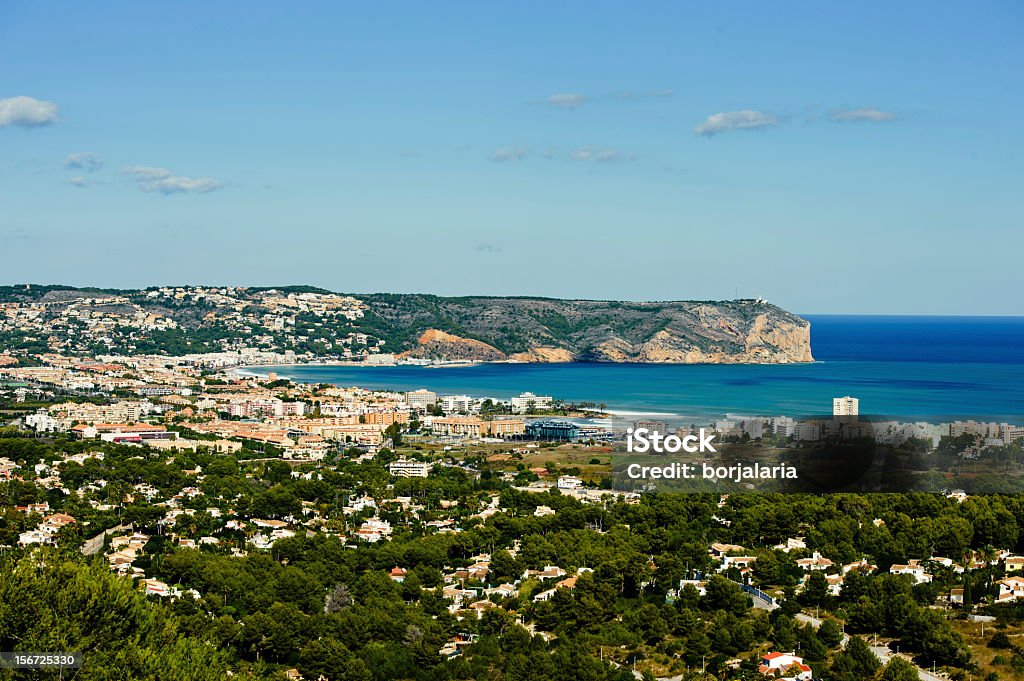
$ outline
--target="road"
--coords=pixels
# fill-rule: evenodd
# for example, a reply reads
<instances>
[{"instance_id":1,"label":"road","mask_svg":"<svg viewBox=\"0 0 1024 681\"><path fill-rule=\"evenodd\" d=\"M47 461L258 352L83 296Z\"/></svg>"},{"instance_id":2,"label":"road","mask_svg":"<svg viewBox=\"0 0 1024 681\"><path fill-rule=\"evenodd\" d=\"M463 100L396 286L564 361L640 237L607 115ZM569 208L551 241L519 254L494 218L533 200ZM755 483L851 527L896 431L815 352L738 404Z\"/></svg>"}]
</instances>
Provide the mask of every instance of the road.
<instances>
[{"instance_id":1,"label":"road","mask_svg":"<svg viewBox=\"0 0 1024 681\"><path fill-rule=\"evenodd\" d=\"M923 681L949 681L947 677L941 676L919 667L906 655L901 655L902 658L914 666L918 673L919 678ZM869 646L870 650L879 658L883 665L887 663L895 654L886 647L877 646ZM795 619L800 622L806 624L810 624L814 629L818 629L824 621L819 618L801 612L795 615ZM849 636L844 634L840 646L845 647L849 640Z\"/></svg>"},{"instance_id":2,"label":"road","mask_svg":"<svg viewBox=\"0 0 1024 681\"><path fill-rule=\"evenodd\" d=\"M933 674L929 671L921 668L916 665L905 655L899 655L905 660L913 665L918 672L919 678L923 681L949 681L948 677ZM896 655L885 646L869 646L870 650L878 657L883 664L887 664L890 659Z\"/></svg>"}]
</instances>

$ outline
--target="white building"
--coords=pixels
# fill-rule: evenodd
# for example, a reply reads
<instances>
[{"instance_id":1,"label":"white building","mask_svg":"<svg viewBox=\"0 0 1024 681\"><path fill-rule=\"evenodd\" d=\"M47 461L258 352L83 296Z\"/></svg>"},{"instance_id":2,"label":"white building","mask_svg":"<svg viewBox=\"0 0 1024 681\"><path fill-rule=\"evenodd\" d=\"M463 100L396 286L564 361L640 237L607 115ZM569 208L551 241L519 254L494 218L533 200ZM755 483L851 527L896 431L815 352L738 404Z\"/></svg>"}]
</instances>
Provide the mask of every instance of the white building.
<instances>
[{"instance_id":1,"label":"white building","mask_svg":"<svg viewBox=\"0 0 1024 681\"><path fill-rule=\"evenodd\" d=\"M1018 600L1024 600L1024 579L1017 577L1009 577L1003 579L998 582L999 588L999 593L997 599L997 603L1012 602Z\"/></svg>"},{"instance_id":2,"label":"white building","mask_svg":"<svg viewBox=\"0 0 1024 681\"><path fill-rule=\"evenodd\" d=\"M1014 425L1006 423L1001 423L1000 428L1001 434L1004 444L1009 444L1020 438L1024 438L1024 426Z\"/></svg>"},{"instance_id":3,"label":"white building","mask_svg":"<svg viewBox=\"0 0 1024 681\"><path fill-rule=\"evenodd\" d=\"M583 487L583 482L580 478L572 476L560 476L557 482L557 486L559 490L575 490Z\"/></svg>"},{"instance_id":4,"label":"white building","mask_svg":"<svg viewBox=\"0 0 1024 681\"><path fill-rule=\"evenodd\" d=\"M792 434L797 441L816 441L820 439L820 426L815 423L797 423L793 429Z\"/></svg>"},{"instance_id":5,"label":"white building","mask_svg":"<svg viewBox=\"0 0 1024 681\"><path fill-rule=\"evenodd\" d=\"M44 408L35 413L29 415L24 418L25 425L32 428L37 432L54 432L59 430L59 424L57 420L49 415Z\"/></svg>"},{"instance_id":6,"label":"white building","mask_svg":"<svg viewBox=\"0 0 1024 681\"><path fill-rule=\"evenodd\" d=\"M742 432L747 435L752 439L759 439L763 437L765 420L763 419L747 419L742 422Z\"/></svg>"},{"instance_id":7,"label":"white building","mask_svg":"<svg viewBox=\"0 0 1024 681\"><path fill-rule=\"evenodd\" d=\"M994 422L983 423L972 420L965 421L955 421L949 424L949 435L952 437L958 437L965 434L974 435L984 439L1000 437L1000 429L998 424Z\"/></svg>"},{"instance_id":8,"label":"white building","mask_svg":"<svg viewBox=\"0 0 1024 681\"><path fill-rule=\"evenodd\" d=\"M833 399L833 416L857 416L859 413L859 399L849 396L838 397Z\"/></svg>"},{"instance_id":9,"label":"white building","mask_svg":"<svg viewBox=\"0 0 1024 681\"><path fill-rule=\"evenodd\" d=\"M833 565L833 561L820 555L816 550L810 558L802 558L795 561L798 567L806 571L826 571Z\"/></svg>"},{"instance_id":10,"label":"white building","mask_svg":"<svg viewBox=\"0 0 1024 681\"><path fill-rule=\"evenodd\" d=\"M771 419L771 427L773 434L785 437L792 435L797 423L794 419L784 416L781 416Z\"/></svg>"},{"instance_id":11,"label":"white building","mask_svg":"<svg viewBox=\"0 0 1024 681\"><path fill-rule=\"evenodd\" d=\"M738 435L740 431L740 423L736 421L725 419L727 420L716 420L714 423L714 428L716 432L724 436L729 435Z\"/></svg>"},{"instance_id":12,"label":"white building","mask_svg":"<svg viewBox=\"0 0 1024 681\"><path fill-rule=\"evenodd\" d=\"M553 405L553 398L550 396L539 396L529 392L525 392L518 396L511 398L511 405L513 413L518 414L523 414L537 411L550 410Z\"/></svg>"},{"instance_id":13,"label":"white building","mask_svg":"<svg viewBox=\"0 0 1024 681\"><path fill-rule=\"evenodd\" d=\"M762 657L758 672L767 677L783 680L808 681L813 678L812 669L804 663L803 659L793 654L777 652L771 652Z\"/></svg>"},{"instance_id":14,"label":"white building","mask_svg":"<svg viewBox=\"0 0 1024 681\"><path fill-rule=\"evenodd\" d=\"M454 395L450 396L444 396L440 398L441 409L447 414L454 413L470 413L474 405L474 400L470 396L464 395Z\"/></svg>"},{"instance_id":15,"label":"white building","mask_svg":"<svg viewBox=\"0 0 1024 681\"><path fill-rule=\"evenodd\" d=\"M425 409L429 406L436 404L438 400L438 395L434 392L424 389L417 390L406 392L406 402L410 407L418 409Z\"/></svg>"},{"instance_id":16,"label":"white building","mask_svg":"<svg viewBox=\"0 0 1024 681\"><path fill-rule=\"evenodd\" d=\"M400 460L390 463L389 468L390 474L397 477L417 477L426 478L433 466L429 463L404 460Z\"/></svg>"},{"instance_id":17,"label":"white building","mask_svg":"<svg viewBox=\"0 0 1024 681\"><path fill-rule=\"evenodd\" d=\"M356 536L364 540L372 543L385 539L389 539L392 532L392 528L389 522L381 519L377 517L373 517L366 520L356 532Z\"/></svg>"},{"instance_id":18,"label":"white building","mask_svg":"<svg viewBox=\"0 0 1024 681\"><path fill-rule=\"evenodd\" d=\"M933 577L917 559L911 559L908 564L895 564L890 567L890 574L899 575L905 574L913 577L916 584L930 583Z\"/></svg>"}]
</instances>

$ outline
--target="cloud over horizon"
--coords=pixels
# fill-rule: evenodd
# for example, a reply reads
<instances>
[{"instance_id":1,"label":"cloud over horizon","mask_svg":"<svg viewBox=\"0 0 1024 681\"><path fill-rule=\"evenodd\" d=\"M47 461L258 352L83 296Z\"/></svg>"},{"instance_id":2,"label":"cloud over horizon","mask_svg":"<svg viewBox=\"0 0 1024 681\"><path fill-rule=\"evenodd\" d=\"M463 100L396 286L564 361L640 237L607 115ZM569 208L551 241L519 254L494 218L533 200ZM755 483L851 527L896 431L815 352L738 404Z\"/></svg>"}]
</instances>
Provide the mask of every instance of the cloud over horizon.
<instances>
[{"instance_id":1,"label":"cloud over horizon","mask_svg":"<svg viewBox=\"0 0 1024 681\"><path fill-rule=\"evenodd\" d=\"M873 107L860 107L858 108L842 108L832 109L828 111L828 116L830 120L837 122L886 122L896 120L896 115Z\"/></svg>"},{"instance_id":2,"label":"cloud over horizon","mask_svg":"<svg viewBox=\"0 0 1024 681\"><path fill-rule=\"evenodd\" d=\"M590 145L587 145L573 149L569 153L569 159L577 161L599 163L606 163L627 160L631 160L631 157L624 156L619 150L610 148L601 148Z\"/></svg>"},{"instance_id":3,"label":"cloud over horizon","mask_svg":"<svg viewBox=\"0 0 1024 681\"><path fill-rule=\"evenodd\" d=\"M41 100L26 96L16 96L9 98L0 98L0 127L15 126L30 128L47 126L56 123L58 118L58 107L56 103L51 101Z\"/></svg>"},{"instance_id":4,"label":"cloud over horizon","mask_svg":"<svg viewBox=\"0 0 1024 681\"><path fill-rule=\"evenodd\" d=\"M561 93L551 95L546 99L546 103L553 107L571 110L578 108L587 103L588 99L585 95L577 93Z\"/></svg>"},{"instance_id":5,"label":"cloud over horizon","mask_svg":"<svg viewBox=\"0 0 1024 681\"><path fill-rule=\"evenodd\" d=\"M623 90L610 92L605 94L591 95L580 93L556 93L541 101L551 107L569 110L577 109L592 102L603 101L638 101L669 98L675 95L674 90L670 88L666 88L658 90L644 91Z\"/></svg>"},{"instance_id":6,"label":"cloud over horizon","mask_svg":"<svg viewBox=\"0 0 1024 681\"><path fill-rule=\"evenodd\" d=\"M122 171L134 180L140 190L147 193L158 192L166 196L178 193L191 193L204 194L223 188L224 183L213 178L195 178L173 175L169 170L157 167L141 166L127 166Z\"/></svg>"},{"instance_id":7,"label":"cloud over horizon","mask_svg":"<svg viewBox=\"0 0 1024 681\"><path fill-rule=\"evenodd\" d=\"M772 115L764 112L753 110L740 110L729 112L721 112L709 115L704 122L694 128L694 133L700 135L708 137L725 132L737 130L750 130L767 128L779 125L779 119Z\"/></svg>"},{"instance_id":8,"label":"cloud over horizon","mask_svg":"<svg viewBox=\"0 0 1024 681\"><path fill-rule=\"evenodd\" d=\"M65 169L74 170L83 170L88 173L93 173L102 168L105 162L92 152L72 153L65 160L64 165Z\"/></svg>"},{"instance_id":9,"label":"cloud over horizon","mask_svg":"<svg viewBox=\"0 0 1024 681\"><path fill-rule=\"evenodd\" d=\"M492 160L496 162L500 162L517 161L526 158L529 154L525 148L517 146L510 146L497 149L492 156Z\"/></svg>"}]
</instances>

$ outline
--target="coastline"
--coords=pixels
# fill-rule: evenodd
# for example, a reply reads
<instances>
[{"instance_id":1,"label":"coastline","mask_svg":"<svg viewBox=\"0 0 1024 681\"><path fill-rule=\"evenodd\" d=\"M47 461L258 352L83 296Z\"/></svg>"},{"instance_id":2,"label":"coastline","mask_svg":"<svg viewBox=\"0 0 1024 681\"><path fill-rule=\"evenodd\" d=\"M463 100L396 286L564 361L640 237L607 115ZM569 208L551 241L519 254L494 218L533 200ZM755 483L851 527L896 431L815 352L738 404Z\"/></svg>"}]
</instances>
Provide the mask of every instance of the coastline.
<instances>
[{"instance_id":1,"label":"coastline","mask_svg":"<svg viewBox=\"0 0 1024 681\"><path fill-rule=\"evenodd\" d=\"M923 361L890 356L887 345L872 357L848 357L835 351L812 363L748 365L580 362L564 363L523 363L489 362L457 367L459 371L424 371L447 368L442 365L380 365L351 362L246 365L222 369L227 375L242 378L265 378L270 371L299 383L321 383L397 392L426 388L443 395L458 395L505 400L527 391L540 395L550 395L569 403L593 402L605 404L604 411L625 418L684 419L688 420L729 419L737 415L806 417L831 414L833 397L851 395L861 399L861 413L882 420L917 421L938 423L961 419L1006 422L1024 422L1023 399L1018 399L1024 380L1024 362L962 362L959 354Z\"/></svg>"},{"instance_id":2,"label":"coastline","mask_svg":"<svg viewBox=\"0 0 1024 681\"><path fill-rule=\"evenodd\" d=\"M390 364L368 364L360 362L349 362L339 361L335 362L291 364L271 364L249 365L227 369L225 373L242 378L266 378L269 371L278 368L301 367L338 366L354 368L387 368L404 367L417 369L440 368L461 368L486 364L492 365L509 364L541 365L552 364L573 364L571 363L546 363L512 362L507 361L462 363L455 365L412 365ZM621 407L617 408L606 408L602 411L603 417L608 419L623 418L637 418L642 417L679 419L696 418L673 412L631 409ZM305 381L288 378L293 382L302 385L309 385L320 381ZM476 399L488 399L489 395L478 394L470 396ZM252 371L261 369L268 370L263 373ZM630 363L601 363L605 364L632 364ZM399 390L389 390L393 392L403 392ZM648 363L654 365L659 363Z\"/></svg>"}]
</instances>

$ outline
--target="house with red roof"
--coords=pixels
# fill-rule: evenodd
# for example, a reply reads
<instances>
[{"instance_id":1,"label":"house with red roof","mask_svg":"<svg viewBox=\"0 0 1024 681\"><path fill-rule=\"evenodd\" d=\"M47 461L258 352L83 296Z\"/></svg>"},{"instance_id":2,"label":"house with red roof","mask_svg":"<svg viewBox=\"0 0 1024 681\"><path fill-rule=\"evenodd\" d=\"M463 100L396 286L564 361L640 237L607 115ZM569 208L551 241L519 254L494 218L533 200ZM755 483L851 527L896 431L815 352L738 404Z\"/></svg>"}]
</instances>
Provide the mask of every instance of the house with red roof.
<instances>
[{"instance_id":1,"label":"house with red roof","mask_svg":"<svg viewBox=\"0 0 1024 681\"><path fill-rule=\"evenodd\" d=\"M772 652L762 656L758 671L765 677L782 681L811 681L813 673L810 667L804 663L803 658L790 653Z\"/></svg>"}]
</instances>

